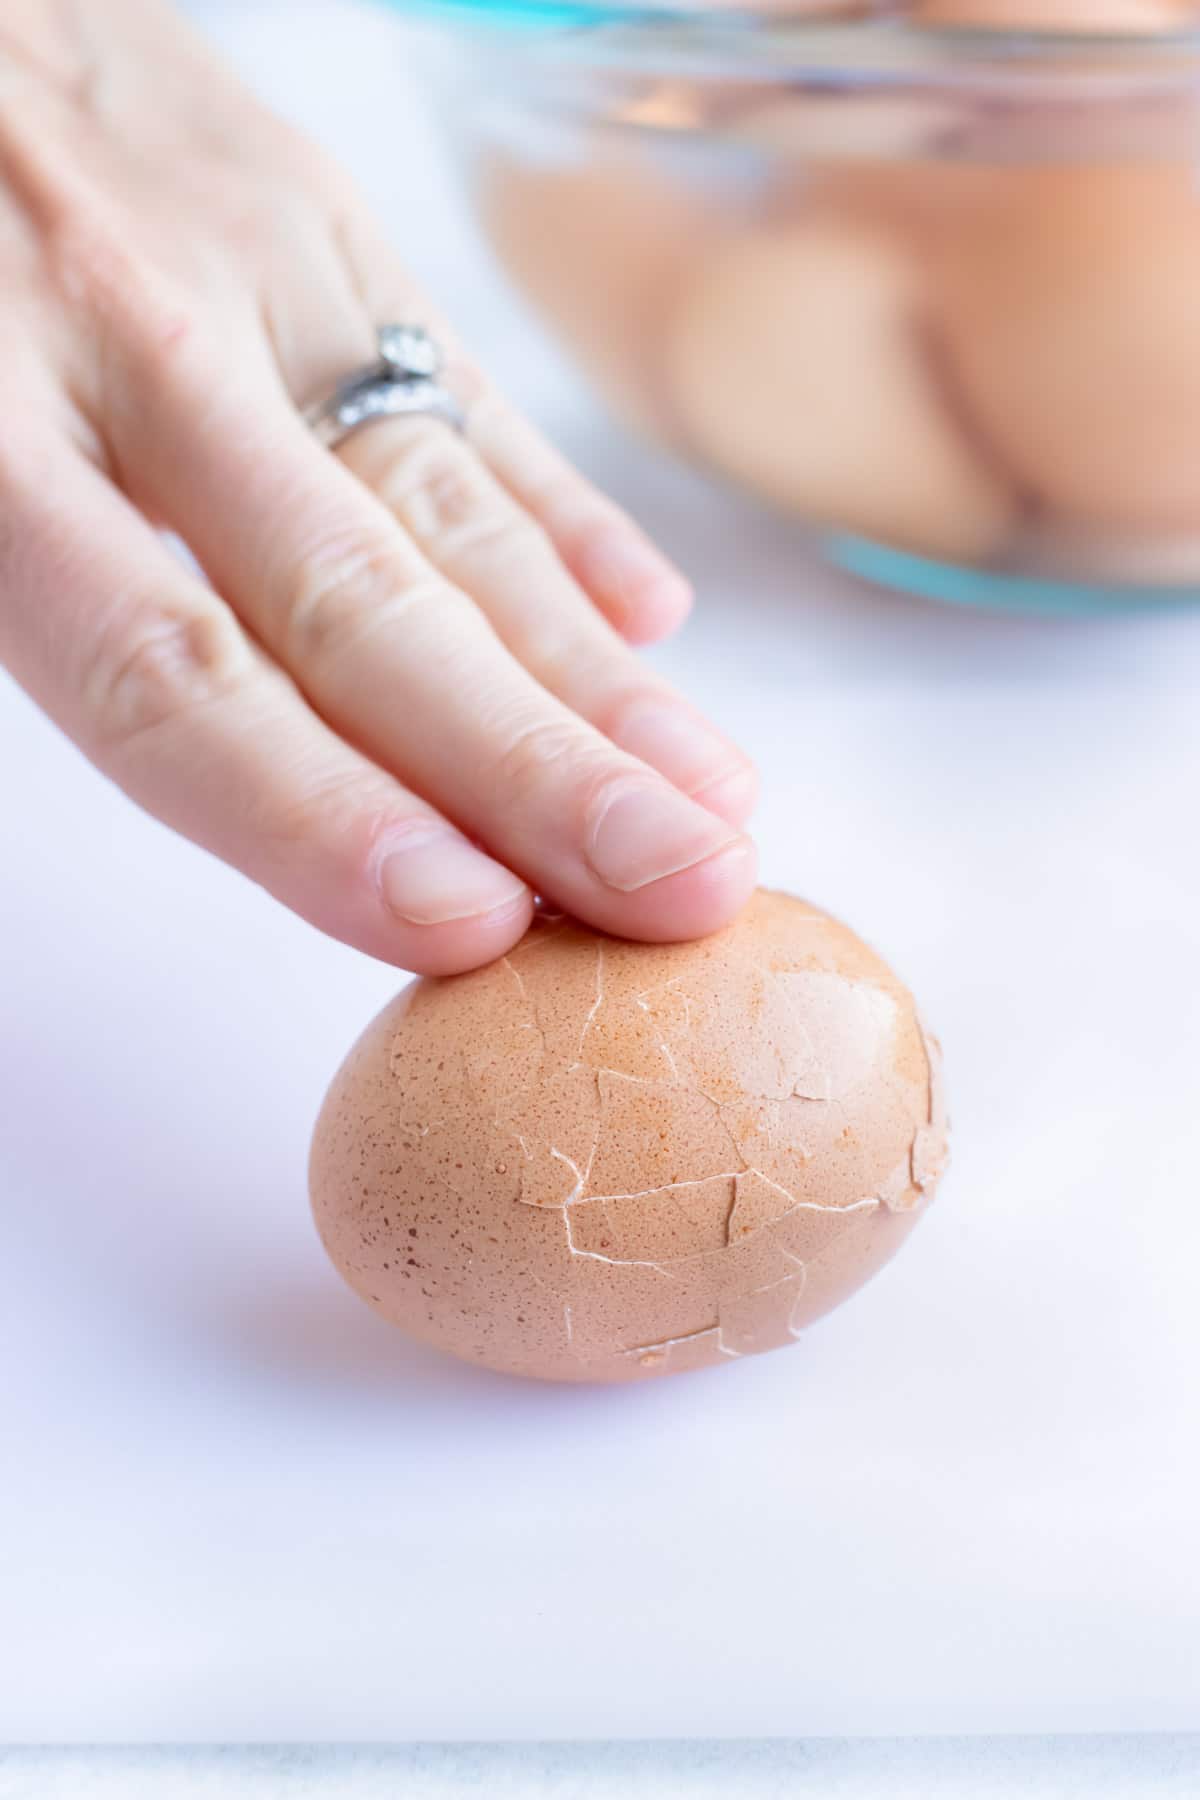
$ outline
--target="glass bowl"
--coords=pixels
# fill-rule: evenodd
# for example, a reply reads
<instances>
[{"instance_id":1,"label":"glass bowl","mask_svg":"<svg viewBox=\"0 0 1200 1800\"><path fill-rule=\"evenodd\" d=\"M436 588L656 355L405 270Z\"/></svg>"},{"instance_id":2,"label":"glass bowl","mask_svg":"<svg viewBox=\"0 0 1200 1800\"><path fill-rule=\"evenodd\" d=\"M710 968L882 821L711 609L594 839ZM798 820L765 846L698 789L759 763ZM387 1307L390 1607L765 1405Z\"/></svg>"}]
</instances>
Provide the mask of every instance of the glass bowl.
<instances>
[{"instance_id":1,"label":"glass bowl","mask_svg":"<svg viewBox=\"0 0 1200 1800\"><path fill-rule=\"evenodd\" d=\"M479 218L502 264L580 361L615 412L637 430L817 529L830 559L878 582L959 603L1080 611L1200 598L1200 36L1161 29L1186 15L1178 0L1045 0L1057 15L1101 20L1109 35L978 30L975 21L1029 16L1029 0L926 0L924 7L880 15L853 4L804 10L622 12L565 8L472 18L454 117Z\"/></svg>"}]
</instances>

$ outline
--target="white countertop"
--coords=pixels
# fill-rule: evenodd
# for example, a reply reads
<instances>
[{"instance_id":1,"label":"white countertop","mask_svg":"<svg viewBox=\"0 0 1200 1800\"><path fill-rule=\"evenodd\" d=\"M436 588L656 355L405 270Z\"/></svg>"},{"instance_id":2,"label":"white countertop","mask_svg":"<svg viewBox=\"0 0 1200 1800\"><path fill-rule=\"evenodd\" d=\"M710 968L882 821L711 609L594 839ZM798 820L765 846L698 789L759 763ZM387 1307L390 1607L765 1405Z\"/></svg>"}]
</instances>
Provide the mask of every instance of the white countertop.
<instances>
[{"instance_id":1,"label":"white countertop","mask_svg":"<svg viewBox=\"0 0 1200 1800\"><path fill-rule=\"evenodd\" d=\"M0 1800L397 1800L622 1800L805 1800L1010 1800L1018 1792L1023 1800L1194 1800L1200 1775L1200 1737L1165 1735L1131 1737L780 1741L617 1744L457 1744L338 1748L282 1747L23 1751L0 1756Z\"/></svg>"},{"instance_id":2,"label":"white countertop","mask_svg":"<svg viewBox=\"0 0 1200 1800\"><path fill-rule=\"evenodd\" d=\"M406 1344L344 1291L319 1252L303 1193L307 1133L328 1075L397 977L310 932L238 878L133 811L9 688L0 689L1 938L5 1029L0 1043L1 1439L9 1454L0 1490L0 1738L77 1742L807 1735L1199 1729L1200 1304L1200 842L1200 614L1061 624L959 615L866 593L815 569L789 532L617 439L483 261L402 73L415 57L382 17L323 5L218 10L219 34L275 99L340 146L400 231L412 261L511 389L699 575L697 620L660 660L762 758L764 876L840 912L899 966L945 1041L956 1159L938 1204L898 1263L791 1352L631 1391L558 1391L491 1378Z\"/></svg>"}]
</instances>

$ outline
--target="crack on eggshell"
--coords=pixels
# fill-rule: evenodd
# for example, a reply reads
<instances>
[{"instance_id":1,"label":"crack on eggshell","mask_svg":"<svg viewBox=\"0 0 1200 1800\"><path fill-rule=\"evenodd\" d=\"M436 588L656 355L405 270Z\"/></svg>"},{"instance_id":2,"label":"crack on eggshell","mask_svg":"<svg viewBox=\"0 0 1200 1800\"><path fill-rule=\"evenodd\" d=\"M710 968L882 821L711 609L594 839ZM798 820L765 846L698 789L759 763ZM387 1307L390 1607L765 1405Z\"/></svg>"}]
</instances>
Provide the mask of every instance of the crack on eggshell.
<instances>
[{"instance_id":1,"label":"crack on eggshell","mask_svg":"<svg viewBox=\"0 0 1200 1800\"><path fill-rule=\"evenodd\" d=\"M568 1252L572 1257L621 1268L649 1268L671 1280L676 1280L669 1267L660 1262L647 1259L623 1258L610 1257L600 1252L585 1249L575 1245L570 1207L564 1205L559 1209L564 1222Z\"/></svg>"},{"instance_id":2,"label":"crack on eggshell","mask_svg":"<svg viewBox=\"0 0 1200 1800\"><path fill-rule=\"evenodd\" d=\"M523 1027L537 1032L540 1039L543 1059L547 1053L548 1047L546 1033L538 1015L536 1004L530 994L523 977L513 961L513 952L501 958L501 964L513 978L530 1015Z\"/></svg>"},{"instance_id":3,"label":"crack on eggshell","mask_svg":"<svg viewBox=\"0 0 1200 1800\"><path fill-rule=\"evenodd\" d=\"M838 1119L861 1132L862 1086L876 1074L889 1016L901 1012L892 990L834 966L770 967L729 945L700 966L698 994L677 974L631 993L623 960L614 998L604 942L595 942L589 995L587 965L569 947L561 979L557 959L532 977L529 953L574 930L566 921L542 928L500 960L524 1017L513 1020L511 1003L468 1051L446 1047L444 1071L430 1059L408 1071L398 1032L389 1046L388 1069L413 1104L424 1090L440 1116L387 1121L404 1149L421 1149L422 1167L451 1194L475 1205L486 1173L488 1205L516 1200L532 1211L560 1213L569 1266L552 1282L537 1273L545 1233L516 1238L530 1284L563 1310L560 1345L585 1362L608 1355L688 1358L711 1345L712 1359L753 1353L798 1335L809 1264L780 1241L796 1215L915 1210L944 1167L944 1109L937 1042L921 1029L928 1074L926 1120L914 1129L904 1157L873 1194L825 1201L823 1164L802 1179L803 1198L777 1177L828 1153ZM587 1264L647 1272L675 1285L676 1300L644 1276L628 1316L675 1327L675 1334L628 1346L609 1341L608 1306L619 1319L619 1287ZM753 972L744 1038L719 967L725 955ZM442 1104L453 1084L492 1135L471 1138L456 1162L454 1104ZM847 1178L861 1162L868 1181L878 1172L877 1146L868 1133L836 1177L839 1196L856 1191ZM791 1241L818 1260L842 1238L836 1226L793 1229ZM639 1145L646 1174L681 1176L625 1189L620 1179L639 1174ZM910 1121L920 1065L911 1055L904 1071ZM487 1022L486 996L506 994L503 976L466 1015ZM681 1332L689 1314L705 1317L716 1301L717 1320ZM617 1099L625 1088L646 1090L646 1100ZM606 1052L632 1069L587 1060ZM693 1174L710 1158L720 1164L712 1174ZM609 1191L591 1192L593 1173ZM899 1109L898 1088L883 1104ZM847 1010L846 989L862 998ZM827 1110L807 1115L795 1102ZM652 1254L621 1255L622 1245Z\"/></svg>"},{"instance_id":4,"label":"crack on eggshell","mask_svg":"<svg viewBox=\"0 0 1200 1800\"><path fill-rule=\"evenodd\" d=\"M797 1339L803 1334L804 1324L798 1317L805 1296L804 1291L807 1285L807 1266L804 1265L804 1278L799 1284L787 1322L787 1330L790 1337Z\"/></svg>"},{"instance_id":5,"label":"crack on eggshell","mask_svg":"<svg viewBox=\"0 0 1200 1800\"><path fill-rule=\"evenodd\" d=\"M881 1205L881 1196L867 1196L851 1202L826 1204L816 1200L800 1200L785 1187L774 1181L756 1168L750 1167L741 1172L745 1176L752 1176L776 1193L788 1203L783 1209L756 1223L743 1223L738 1227L739 1210L736 1205L731 1220L730 1244L743 1242L765 1229L782 1224L797 1213L810 1212L841 1215L853 1213Z\"/></svg>"},{"instance_id":6,"label":"crack on eggshell","mask_svg":"<svg viewBox=\"0 0 1200 1800\"><path fill-rule=\"evenodd\" d=\"M604 997L603 984L604 950L602 941L597 940L596 948L595 982L596 986L595 997L584 1020L575 1059L576 1064L582 1064L585 1043L588 1035Z\"/></svg>"},{"instance_id":7,"label":"crack on eggshell","mask_svg":"<svg viewBox=\"0 0 1200 1800\"><path fill-rule=\"evenodd\" d=\"M682 977L672 977L667 982L657 984L634 995L634 1000L637 1007L651 1022L658 1023L656 1011L650 1004L652 995L668 993L682 1001L684 1009L683 1032L690 1034L692 1001L679 984ZM674 1052L664 1035L659 1037L658 1050L666 1062L673 1082L678 1085L683 1085Z\"/></svg>"},{"instance_id":8,"label":"crack on eggshell","mask_svg":"<svg viewBox=\"0 0 1200 1800\"><path fill-rule=\"evenodd\" d=\"M937 1184L945 1170L947 1163L947 1156L943 1137L927 1126L915 1132L910 1152L910 1175L912 1186L923 1195Z\"/></svg>"},{"instance_id":9,"label":"crack on eggshell","mask_svg":"<svg viewBox=\"0 0 1200 1800\"><path fill-rule=\"evenodd\" d=\"M928 1074L928 1107L926 1124L915 1131L910 1152L910 1172L913 1186L924 1194L936 1187L947 1167L949 1158L948 1127L941 1047L939 1040L928 1031L918 1011L917 1025L925 1055Z\"/></svg>"},{"instance_id":10,"label":"crack on eggshell","mask_svg":"<svg viewBox=\"0 0 1200 1800\"><path fill-rule=\"evenodd\" d=\"M572 1159L552 1145L549 1152L551 1157L565 1164L575 1178L575 1186L560 1204L565 1208L570 1206L582 1193L586 1180L586 1175Z\"/></svg>"},{"instance_id":11,"label":"crack on eggshell","mask_svg":"<svg viewBox=\"0 0 1200 1800\"><path fill-rule=\"evenodd\" d=\"M732 951L732 957L755 972L763 986L763 1009L767 1010L771 998L778 998L797 1040L792 1046L792 1057L785 1057L785 1046L777 1041L773 1045L780 1064L780 1092L745 1088L745 1095L767 1101L794 1097L821 1102L831 1098L831 1082L828 1069L821 1063L811 1037L789 990L788 983L797 978L803 979L803 972L769 968L745 952Z\"/></svg>"},{"instance_id":12,"label":"crack on eggshell","mask_svg":"<svg viewBox=\"0 0 1200 1800\"><path fill-rule=\"evenodd\" d=\"M779 1065L778 1077L767 1086L745 1077L739 1081L739 1098L778 1101L793 1097L821 1103L831 1096L830 1072L823 1066L786 984L800 972L770 970L750 956L730 948L728 956L753 972L761 987L761 1010L787 1018L791 1044L781 1044L771 1032L754 1031L751 1042L770 1045ZM696 996L687 994L681 975L639 991L632 997L641 1014L658 1023L658 1009L651 1004L655 996L668 995L682 1003L684 1018L672 1044L665 1032L660 1033L656 1048L666 1063L673 1082L719 1107L726 1101L694 1078L687 1083L680 1074L679 1053L691 1036L693 1008L703 1004ZM613 1070L627 1079L648 1079Z\"/></svg>"},{"instance_id":13,"label":"crack on eggshell","mask_svg":"<svg viewBox=\"0 0 1200 1800\"><path fill-rule=\"evenodd\" d=\"M729 1247L731 1223L737 1205L738 1193L738 1181L742 1172L740 1171L729 1177L728 1202L726 1210L720 1224L721 1241L725 1247Z\"/></svg>"},{"instance_id":14,"label":"crack on eggshell","mask_svg":"<svg viewBox=\"0 0 1200 1800\"><path fill-rule=\"evenodd\" d=\"M620 1260L631 1235L642 1255L662 1264L683 1262L727 1247L727 1221L732 1202L733 1178L723 1172L704 1177L667 1184L637 1192L593 1196L572 1206L572 1241L580 1248L598 1250ZM679 1251L678 1244L692 1245L691 1250Z\"/></svg>"},{"instance_id":15,"label":"crack on eggshell","mask_svg":"<svg viewBox=\"0 0 1200 1800\"><path fill-rule=\"evenodd\" d=\"M827 1103L831 1098L830 1083L828 1071L815 1071L810 1075L798 1078L790 1097L796 1098L818 1104Z\"/></svg>"},{"instance_id":16,"label":"crack on eggshell","mask_svg":"<svg viewBox=\"0 0 1200 1800\"><path fill-rule=\"evenodd\" d=\"M874 1197L875 1201L893 1213L909 1211L920 1203L920 1191L913 1188L910 1177L911 1147L908 1156L893 1169Z\"/></svg>"},{"instance_id":17,"label":"crack on eggshell","mask_svg":"<svg viewBox=\"0 0 1200 1800\"><path fill-rule=\"evenodd\" d=\"M620 1353L628 1355L640 1354L647 1351L664 1350L674 1347L680 1344L692 1342L699 1338L715 1333L719 1330L719 1321L714 1321L690 1331L665 1338L622 1348Z\"/></svg>"},{"instance_id":18,"label":"crack on eggshell","mask_svg":"<svg viewBox=\"0 0 1200 1800\"><path fill-rule=\"evenodd\" d=\"M398 1122L396 1129L397 1133L397 1141L402 1148L408 1149L415 1148L420 1139L427 1137L431 1129L431 1124L412 1121L406 1119Z\"/></svg>"},{"instance_id":19,"label":"crack on eggshell","mask_svg":"<svg viewBox=\"0 0 1200 1800\"><path fill-rule=\"evenodd\" d=\"M609 1202L646 1200L721 1181L733 1181L743 1171L717 1171L711 1175L684 1180L633 1192L588 1195L582 1204L599 1206ZM577 1204L573 1201L566 1204Z\"/></svg>"},{"instance_id":20,"label":"crack on eggshell","mask_svg":"<svg viewBox=\"0 0 1200 1800\"><path fill-rule=\"evenodd\" d=\"M748 1163L737 1137L726 1116L725 1106L702 1092L699 1097L706 1099L714 1108L716 1119L727 1137L732 1148L742 1165L740 1172L745 1172L748 1167Z\"/></svg>"},{"instance_id":21,"label":"crack on eggshell","mask_svg":"<svg viewBox=\"0 0 1200 1800\"><path fill-rule=\"evenodd\" d=\"M774 1347L797 1334L793 1323L807 1284L807 1264L782 1246L778 1246L785 1259L792 1264L794 1271L739 1295L723 1296L719 1304L721 1348L729 1355L756 1354ZM767 1309L750 1304L769 1294L779 1294L780 1306ZM749 1319L739 1327L735 1315L743 1307L749 1307ZM739 1348L729 1341L740 1331L743 1338Z\"/></svg>"},{"instance_id":22,"label":"crack on eggshell","mask_svg":"<svg viewBox=\"0 0 1200 1800\"><path fill-rule=\"evenodd\" d=\"M720 1327L719 1320L686 1333L638 1345L617 1347L615 1354L643 1359L667 1357L672 1349L682 1345L695 1343L704 1338L711 1336L719 1340Z\"/></svg>"},{"instance_id":23,"label":"crack on eggshell","mask_svg":"<svg viewBox=\"0 0 1200 1800\"><path fill-rule=\"evenodd\" d=\"M786 1217L798 1204L795 1196L755 1168L747 1165L736 1177L734 1201L727 1223L726 1244L746 1239L758 1231ZM755 1207L754 1199L759 1189L751 1184L758 1184L767 1190L760 1205L771 1210L761 1211ZM773 1204L772 1194L778 1198Z\"/></svg>"},{"instance_id":24,"label":"crack on eggshell","mask_svg":"<svg viewBox=\"0 0 1200 1800\"><path fill-rule=\"evenodd\" d=\"M513 962L511 955L505 955L501 960L501 964L512 976L523 998L529 1003L528 991L523 978Z\"/></svg>"},{"instance_id":25,"label":"crack on eggshell","mask_svg":"<svg viewBox=\"0 0 1200 1800\"><path fill-rule=\"evenodd\" d=\"M742 1244L801 1213L843 1216L878 1207L881 1201L875 1195L847 1203L824 1203L814 1200L800 1200L754 1168L716 1173L710 1176L629 1193L588 1196L585 1200L573 1199L557 1207L567 1219L568 1246L572 1254L616 1266L649 1267L667 1275L717 1255L722 1250ZM681 1194L728 1181L731 1193L725 1218L711 1222L716 1241L679 1255L650 1258L612 1255L578 1240L585 1214L589 1220L600 1215L611 1240L618 1240L622 1233L607 1207L620 1203L676 1201ZM768 1217L744 1226L740 1234L731 1235L731 1221L736 1217L738 1183L746 1176L754 1177L784 1203ZM800 1268L805 1265L773 1237L773 1248ZM700 1229L693 1221L688 1221L693 1231Z\"/></svg>"}]
</instances>

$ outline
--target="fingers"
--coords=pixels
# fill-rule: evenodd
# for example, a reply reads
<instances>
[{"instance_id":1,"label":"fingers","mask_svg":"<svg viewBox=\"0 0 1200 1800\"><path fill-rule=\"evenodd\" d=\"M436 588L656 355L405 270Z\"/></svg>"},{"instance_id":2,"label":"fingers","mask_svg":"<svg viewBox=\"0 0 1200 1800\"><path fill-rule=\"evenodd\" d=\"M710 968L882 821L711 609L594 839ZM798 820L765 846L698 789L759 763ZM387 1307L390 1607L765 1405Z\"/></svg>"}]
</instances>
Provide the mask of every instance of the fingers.
<instances>
[{"instance_id":1,"label":"fingers","mask_svg":"<svg viewBox=\"0 0 1200 1800\"><path fill-rule=\"evenodd\" d=\"M429 806L345 744L307 707L292 685L251 643L227 607L188 572L92 467L63 451L40 469L0 470L0 496L11 528L0 543L0 589L5 595L0 654L29 691L102 769L151 812L249 875L317 927L383 960L423 972L446 973L480 965L509 949L529 925L532 901L524 884L469 843Z\"/></svg>"},{"instance_id":2,"label":"fingers","mask_svg":"<svg viewBox=\"0 0 1200 1800\"><path fill-rule=\"evenodd\" d=\"M356 360L367 361L373 352L365 321L425 321L448 355L447 381L466 405L468 440L521 511L538 522L567 571L609 623L630 643L649 644L670 635L685 619L692 603L691 585L625 512L597 490L511 405L475 366L444 321L432 317L402 268L390 243L361 208L352 207L339 222L338 247L355 293L354 324L346 322L345 339L331 331L333 312L327 304L320 315L302 298L292 306L308 320L294 356L283 361L291 392L307 397L325 392ZM345 342L345 355L337 362L335 343Z\"/></svg>"},{"instance_id":3,"label":"fingers","mask_svg":"<svg viewBox=\"0 0 1200 1800\"><path fill-rule=\"evenodd\" d=\"M752 766L733 744L645 667L600 615L570 575L544 532L491 474L468 444L437 421L414 419L383 422L348 439L339 453L347 466L378 495L436 568L477 602L511 652L551 692L622 747L640 758L706 807L740 828L755 804L756 782Z\"/></svg>"},{"instance_id":4,"label":"fingers","mask_svg":"<svg viewBox=\"0 0 1200 1800\"><path fill-rule=\"evenodd\" d=\"M137 463L152 488L151 502L193 546L220 587L330 723L503 863L561 906L608 931L658 940L699 936L727 922L753 888L755 857L747 840L612 743L547 691L507 651L476 606L434 569L371 493L312 439L276 386L245 369L234 383L193 345L143 413Z\"/></svg>"},{"instance_id":5,"label":"fingers","mask_svg":"<svg viewBox=\"0 0 1200 1800\"><path fill-rule=\"evenodd\" d=\"M692 586L621 509L593 488L554 447L490 385L483 385L468 411L468 438L518 503L542 526L565 566L611 624L631 644L651 644L668 636L684 622L692 603Z\"/></svg>"}]
</instances>

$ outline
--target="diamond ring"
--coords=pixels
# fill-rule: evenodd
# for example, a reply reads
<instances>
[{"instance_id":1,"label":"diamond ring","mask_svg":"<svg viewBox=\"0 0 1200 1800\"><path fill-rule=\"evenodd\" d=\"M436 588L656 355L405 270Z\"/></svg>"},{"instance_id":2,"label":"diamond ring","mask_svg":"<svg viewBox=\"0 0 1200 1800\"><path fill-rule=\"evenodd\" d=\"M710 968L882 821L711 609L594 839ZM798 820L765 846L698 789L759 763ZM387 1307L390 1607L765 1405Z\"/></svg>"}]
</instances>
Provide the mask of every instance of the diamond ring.
<instances>
[{"instance_id":1,"label":"diamond ring","mask_svg":"<svg viewBox=\"0 0 1200 1800\"><path fill-rule=\"evenodd\" d=\"M321 443L332 449L363 425L388 417L423 415L438 418L460 432L466 423L462 407L439 380L444 360L437 342L421 326L391 323L377 329L377 360L344 378L329 397L308 408L303 416Z\"/></svg>"}]
</instances>

